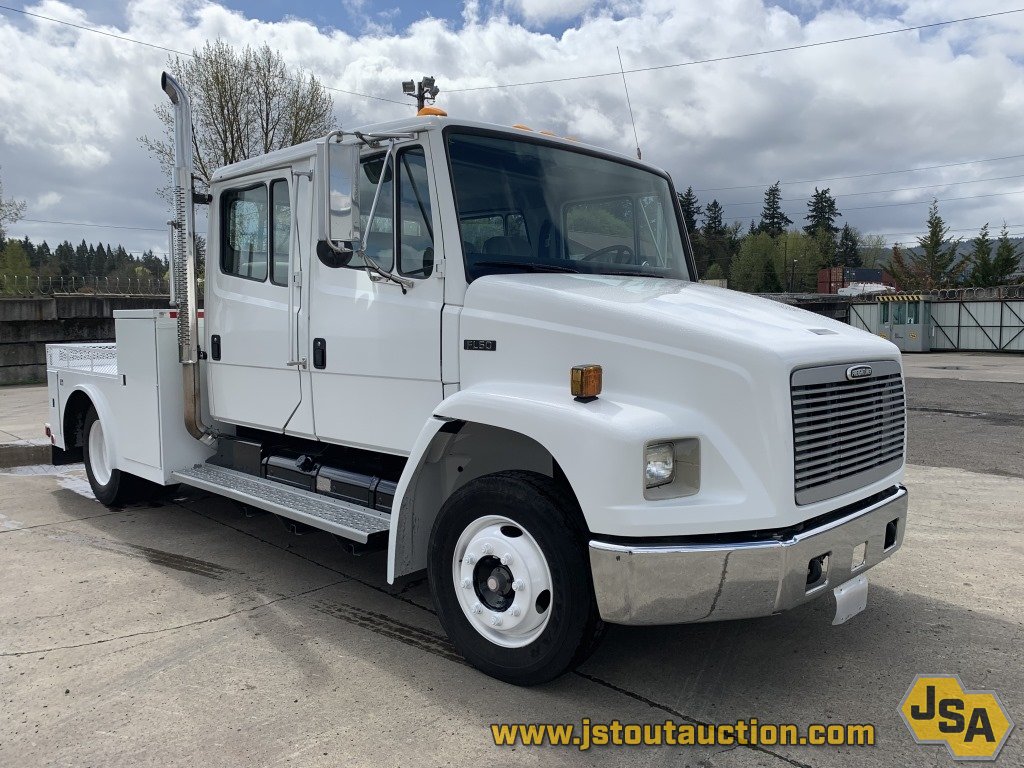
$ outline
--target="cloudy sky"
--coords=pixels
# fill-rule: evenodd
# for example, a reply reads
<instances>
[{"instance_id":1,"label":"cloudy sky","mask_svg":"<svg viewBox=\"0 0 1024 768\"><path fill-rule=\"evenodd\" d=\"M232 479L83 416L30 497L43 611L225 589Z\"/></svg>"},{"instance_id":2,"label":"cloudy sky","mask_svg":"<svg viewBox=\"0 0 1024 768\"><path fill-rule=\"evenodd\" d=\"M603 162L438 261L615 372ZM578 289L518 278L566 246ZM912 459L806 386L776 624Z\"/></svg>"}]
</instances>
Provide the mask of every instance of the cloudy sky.
<instances>
[{"instance_id":1,"label":"cloudy sky","mask_svg":"<svg viewBox=\"0 0 1024 768\"><path fill-rule=\"evenodd\" d=\"M225 0L221 2L153 0L1 3L37 16L0 8L0 172L6 194L27 201L26 219L11 231L34 239L121 242L128 248L166 250L164 206L154 191L161 183L159 170L135 138L160 131L151 107L164 97L158 85L167 52L38 18L42 16L185 52L219 36L234 45L269 43L292 64L318 74L326 85L401 101L401 80L432 74L443 91L438 101L453 116L504 124L519 122L632 154L635 146L619 74L616 45L628 71L628 83L644 158L669 169L681 190L692 184L703 203L718 198L731 221L758 218L765 185L781 179L788 215L800 224L815 184L832 188L845 219L865 233L886 233L888 241L914 241L934 196L948 224L966 237L987 221L1024 234L1024 2L1020 0L635 0L431 0L395 5L395 0ZM347 127L409 115L412 106L333 93L340 123ZM847 42L706 63L693 62L859 36L992 13L1000 16ZM570 77L567 81L513 87L494 86Z\"/></svg>"}]
</instances>

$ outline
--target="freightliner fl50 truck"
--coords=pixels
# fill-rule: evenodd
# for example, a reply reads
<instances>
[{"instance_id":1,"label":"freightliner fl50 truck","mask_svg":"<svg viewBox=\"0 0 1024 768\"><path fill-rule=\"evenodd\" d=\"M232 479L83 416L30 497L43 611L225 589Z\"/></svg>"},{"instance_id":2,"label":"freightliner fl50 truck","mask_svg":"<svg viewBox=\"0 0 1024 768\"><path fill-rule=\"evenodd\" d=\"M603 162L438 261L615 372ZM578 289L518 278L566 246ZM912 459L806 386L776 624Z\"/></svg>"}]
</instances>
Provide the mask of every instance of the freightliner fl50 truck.
<instances>
[{"instance_id":1,"label":"freightliner fl50 truck","mask_svg":"<svg viewBox=\"0 0 1024 768\"><path fill-rule=\"evenodd\" d=\"M175 110L176 210L171 226L173 291L170 309L115 312L116 345L50 345L48 352L52 442L62 460L83 459L96 498L110 506L141 499L175 483L193 486L331 533L358 547L386 547L389 582L426 571L440 622L461 654L485 673L520 685L548 681L581 661L595 647L605 624L673 624L771 615L826 595L834 596L839 623L865 607L866 572L901 547L906 519L904 386L899 351L881 338L789 306L699 283L675 190L667 173L630 158L538 132L451 119L431 108L410 120L344 131L217 170L207 196L193 188L191 116L187 94L166 74L161 82ZM202 313L197 306L195 205L208 205Z\"/></svg>"}]
</instances>

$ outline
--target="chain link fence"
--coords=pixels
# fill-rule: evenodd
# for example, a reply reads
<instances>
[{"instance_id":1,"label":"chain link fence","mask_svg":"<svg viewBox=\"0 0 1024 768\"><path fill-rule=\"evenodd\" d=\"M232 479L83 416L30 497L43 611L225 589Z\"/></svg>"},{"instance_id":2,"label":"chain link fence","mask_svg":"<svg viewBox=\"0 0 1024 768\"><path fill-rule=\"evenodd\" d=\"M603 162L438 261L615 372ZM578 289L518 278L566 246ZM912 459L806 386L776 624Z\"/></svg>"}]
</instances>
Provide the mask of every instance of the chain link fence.
<instances>
[{"instance_id":1,"label":"chain link fence","mask_svg":"<svg viewBox=\"0 0 1024 768\"><path fill-rule=\"evenodd\" d=\"M88 276L56 277L24 276L0 274L0 298L28 298L70 294L104 296L169 296L169 283L168 279L152 278L129 278Z\"/></svg>"}]
</instances>

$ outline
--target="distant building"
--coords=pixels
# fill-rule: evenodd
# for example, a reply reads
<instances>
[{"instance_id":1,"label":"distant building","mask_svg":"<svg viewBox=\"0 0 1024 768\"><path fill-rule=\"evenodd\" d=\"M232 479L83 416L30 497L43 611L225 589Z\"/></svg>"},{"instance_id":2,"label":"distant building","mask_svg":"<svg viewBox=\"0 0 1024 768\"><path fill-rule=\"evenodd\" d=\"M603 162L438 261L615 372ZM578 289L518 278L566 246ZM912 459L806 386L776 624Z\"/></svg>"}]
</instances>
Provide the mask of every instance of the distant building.
<instances>
[{"instance_id":1,"label":"distant building","mask_svg":"<svg viewBox=\"0 0 1024 768\"><path fill-rule=\"evenodd\" d=\"M820 269L818 275L818 294L837 294L840 288L844 288L855 283L880 284L884 287L897 288L894 278L885 270L879 269L836 266L834 267Z\"/></svg>"}]
</instances>

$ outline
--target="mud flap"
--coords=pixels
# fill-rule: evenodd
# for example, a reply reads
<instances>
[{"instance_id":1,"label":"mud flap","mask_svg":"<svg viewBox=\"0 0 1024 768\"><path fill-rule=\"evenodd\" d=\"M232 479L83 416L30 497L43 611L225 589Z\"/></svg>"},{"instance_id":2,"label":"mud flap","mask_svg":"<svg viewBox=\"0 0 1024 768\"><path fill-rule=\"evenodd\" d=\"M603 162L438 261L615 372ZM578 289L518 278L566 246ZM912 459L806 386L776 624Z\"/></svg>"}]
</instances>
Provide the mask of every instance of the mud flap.
<instances>
[{"instance_id":1,"label":"mud flap","mask_svg":"<svg viewBox=\"0 0 1024 768\"><path fill-rule=\"evenodd\" d=\"M867 604L868 582L866 575L862 574L833 589L836 603L836 612L832 624L839 625L844 623L864 610Z\"/></svg>"}]
</instances>

